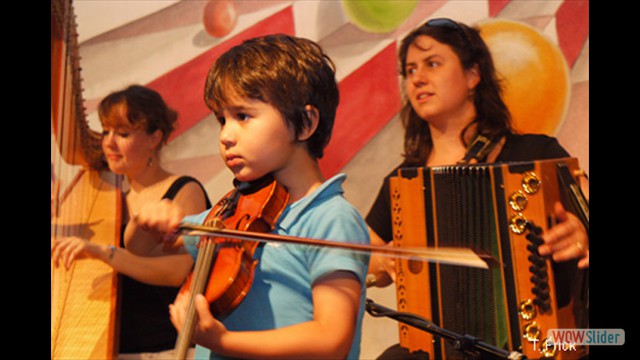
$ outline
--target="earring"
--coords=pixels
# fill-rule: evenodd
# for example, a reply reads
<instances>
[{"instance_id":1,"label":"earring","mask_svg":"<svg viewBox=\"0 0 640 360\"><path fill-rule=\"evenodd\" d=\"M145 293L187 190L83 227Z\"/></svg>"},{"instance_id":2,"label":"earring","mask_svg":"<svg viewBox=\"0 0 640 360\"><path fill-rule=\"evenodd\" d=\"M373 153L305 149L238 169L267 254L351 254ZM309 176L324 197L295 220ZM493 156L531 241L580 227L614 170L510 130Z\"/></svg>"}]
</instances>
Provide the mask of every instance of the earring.
<instances>
[{"instance_id":1,"label":"earring","mask_svg":"<svg viewBox=\"0 0 640 360\"><path fill-rule=\"evenodd\" d=\"M150 167L153 165L153 158L154 157L150 156L147 163L147 166Z\"/></svg>"}]
</instances>

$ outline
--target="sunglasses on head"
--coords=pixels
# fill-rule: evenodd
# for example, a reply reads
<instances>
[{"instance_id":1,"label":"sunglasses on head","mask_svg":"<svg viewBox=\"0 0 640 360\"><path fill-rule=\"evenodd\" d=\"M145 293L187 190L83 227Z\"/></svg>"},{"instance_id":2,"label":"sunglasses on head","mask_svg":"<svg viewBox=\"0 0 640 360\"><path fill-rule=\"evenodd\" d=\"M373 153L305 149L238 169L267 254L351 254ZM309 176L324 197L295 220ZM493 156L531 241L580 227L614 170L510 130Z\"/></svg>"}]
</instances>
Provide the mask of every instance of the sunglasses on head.
<instances>
[{"instance_id":1,"label":"sunglasses on head","mask_svg":"<svg viewBox=\"0 0 640 360\"><path fill-rule=\"evenodd\" d=\"M456 22L450 19L446 18L435 18L437 19L432 19L426 22L423 26L436 27L443 27L454 30L461 37L465 44L470 45L470 42L463 28Z\"/></svg>"},{"instance_id":2,"label":"sunglasses on head","mask_svg":"<svg viewBox=\"0 0 640 360\"><path fill-rule=\"evenodd\" d=\"M457 31L463 31L460 25L456 22L448 18L435 18L437 19L432 19L426 22L425 25L428 26L443 27L447 27L453 29Z\"/></svg>"}]
</instances>

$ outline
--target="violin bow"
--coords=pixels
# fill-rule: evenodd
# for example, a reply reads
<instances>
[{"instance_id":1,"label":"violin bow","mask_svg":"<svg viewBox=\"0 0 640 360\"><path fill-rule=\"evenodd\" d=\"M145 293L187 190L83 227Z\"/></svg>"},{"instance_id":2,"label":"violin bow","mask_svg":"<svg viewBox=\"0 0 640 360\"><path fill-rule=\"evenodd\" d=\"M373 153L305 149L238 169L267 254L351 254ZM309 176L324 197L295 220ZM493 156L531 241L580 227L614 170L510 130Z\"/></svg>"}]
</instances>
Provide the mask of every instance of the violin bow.
<instances>
[{"instance_id":1,"label":"violin bow","mask_svg":"<svg viewBox=\"0 0 640 360\"><path fill-rule=\"evenodd\" d=\"M192 236L205 236L250 241L288 243L327 247L356 251L381 253L385 255L407 258L414 260L422 260L444 264L485 269L495 268L501 266L500 262L490 255L475 252L470 248L448 247L403 248L339 242L335 241L300 237L286 236L268 233L254 232L220 228L216 226L199 225L191 223L182 223L178 229L177 234Z\"/></svg>"}]
</instances>

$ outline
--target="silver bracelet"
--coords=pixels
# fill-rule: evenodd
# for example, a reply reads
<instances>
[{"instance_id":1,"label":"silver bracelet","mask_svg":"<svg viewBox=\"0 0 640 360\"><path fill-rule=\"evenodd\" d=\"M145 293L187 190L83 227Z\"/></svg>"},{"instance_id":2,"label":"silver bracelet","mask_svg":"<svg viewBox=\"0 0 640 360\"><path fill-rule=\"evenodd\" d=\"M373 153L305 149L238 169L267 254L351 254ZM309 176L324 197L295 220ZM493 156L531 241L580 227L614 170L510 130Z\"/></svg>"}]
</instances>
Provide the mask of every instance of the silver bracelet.
<instances>
[{"instance_id":1,"label":"silver bracelet","mask_svg":"<svg viewBox=\"0 0 640 360\"><path fill-rule=\"evenodd\" d=\"M109 250L108 261L111 261L113 258L115 254L117 247L113 245L109 245Z\"/></svg>"}]
</instances>

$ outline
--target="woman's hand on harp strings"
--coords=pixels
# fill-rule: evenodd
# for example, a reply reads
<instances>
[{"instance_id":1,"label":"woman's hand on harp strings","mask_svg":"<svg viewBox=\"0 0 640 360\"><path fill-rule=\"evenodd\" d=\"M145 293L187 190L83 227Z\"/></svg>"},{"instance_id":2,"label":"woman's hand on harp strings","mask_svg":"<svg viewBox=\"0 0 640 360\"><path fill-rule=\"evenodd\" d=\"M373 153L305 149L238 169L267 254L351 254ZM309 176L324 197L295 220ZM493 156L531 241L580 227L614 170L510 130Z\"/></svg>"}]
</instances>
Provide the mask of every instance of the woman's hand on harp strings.
<instances>
[{"instance_id":1,"label":"woman's hand on harp strings","mask_svg":"<svg viewBox=\"0 0 640 360\"><path fill-rule=\"evenodd\" d=\"M589 238L584 226L578 218L573 214L566 211L559 201L554 205L555 217L558 222L546 232L542 236L545 243L538 248L541 255L551 255L555 261L566 261L572 259L579 258L578 267L583 268L589 267Z\"/></svg>"},{"instance_id":2,"label":"woman's hand on harp strings","mask_svg":"<svg viewBox=\"0 0 640 360\"><path fill-rule=\"evenodd\" d=\"M66 237L51 241L51 257L56 268L58 268L61 262L67 270L70 269L74 261L84 259L99 259L106 260L109 256L109 249L107 245L101 245L76 237Z\"/></svg>"}]
</instances>

